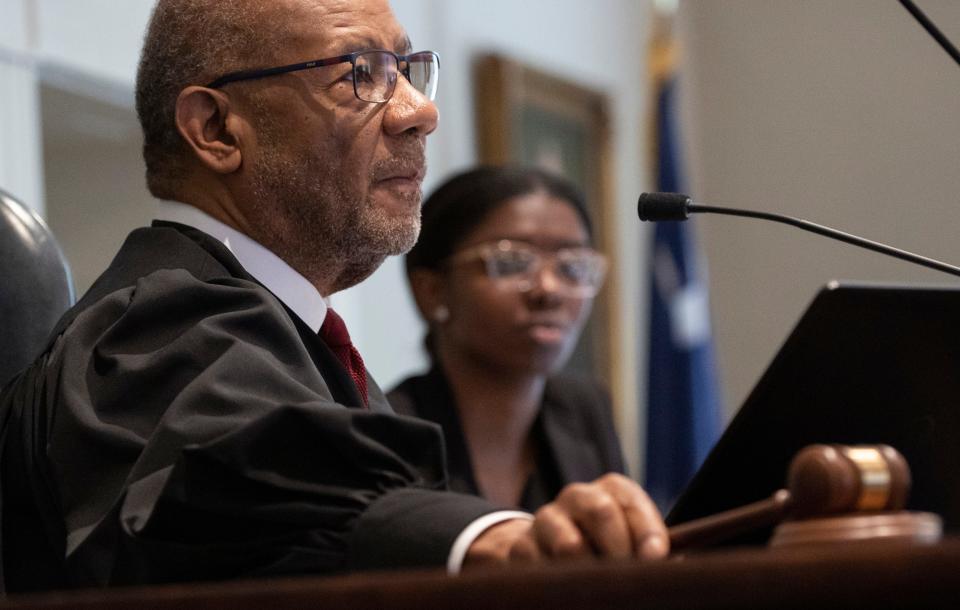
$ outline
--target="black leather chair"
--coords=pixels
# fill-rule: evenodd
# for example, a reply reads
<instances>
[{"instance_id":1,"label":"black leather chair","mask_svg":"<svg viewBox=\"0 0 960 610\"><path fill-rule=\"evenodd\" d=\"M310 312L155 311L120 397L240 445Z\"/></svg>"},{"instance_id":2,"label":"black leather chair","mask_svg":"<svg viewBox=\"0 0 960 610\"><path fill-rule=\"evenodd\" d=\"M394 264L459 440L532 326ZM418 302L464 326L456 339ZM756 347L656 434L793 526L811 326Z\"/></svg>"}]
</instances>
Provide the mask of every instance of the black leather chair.
<instances>
[{"instance_id":1,"label":"black leather chair","mask_svg":"<svg viewBox=\"0 0 960 610\"><path fill-rule=\"evenodd\" d=\"M32 361L42 348L47 337L60 317L74 303L74 292L70 272L65 259L50 230L40 217L4 191L0 190L0 388L14 375Z\"/></svg>"},{"instance_id":2,"label":"black leather chair","mask_svg":"<svg viewBox=\"0 0 960 610\"><path fill-rule=\"evenodd\" d=\"M40 217L0 189L0 389L38 355L59 318L74 303L74 292L69 268L61 251L49 229ZM9 566L4 540L9 540L11 532L40 542L42 533L33 521L31 508L25 508L27 500L20 492L11 491L11 482L17 490L30 489L26 476L27 471L20 458L22 451L17 451L12 462L8 453L11 440L18 441L16 437L8 438L8 427L16 417L0 393L0 452L3 456L0 480L2 495L0 502L0 520L2 527L0 538L0 594L10 588L9 571L19 576L23 566ZM52 580L58 576L53 570L47 580Z\"/></svg>"}]
</instances>

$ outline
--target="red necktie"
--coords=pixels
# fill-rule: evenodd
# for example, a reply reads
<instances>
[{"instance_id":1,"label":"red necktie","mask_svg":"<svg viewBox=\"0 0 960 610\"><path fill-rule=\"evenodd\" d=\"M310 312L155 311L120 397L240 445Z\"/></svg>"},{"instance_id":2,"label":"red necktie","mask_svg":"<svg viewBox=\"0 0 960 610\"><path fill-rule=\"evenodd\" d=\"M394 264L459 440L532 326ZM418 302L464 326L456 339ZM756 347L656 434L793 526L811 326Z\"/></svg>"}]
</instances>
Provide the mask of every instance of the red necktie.
<instances>
[{"instance_id":1,"label":"red necktie","mask_svg":"<svg viewBox=\"0 0 960 610\"><path fill-rule=\"evenodd\" d=\"M352 343L345 324L342 319L332 308L328 308L325 318L319 332L319 336L327 345L341 362L349 373L361 395L365 406L368 404L365 367L359 352Z\"/></svg>"}]
</instances>

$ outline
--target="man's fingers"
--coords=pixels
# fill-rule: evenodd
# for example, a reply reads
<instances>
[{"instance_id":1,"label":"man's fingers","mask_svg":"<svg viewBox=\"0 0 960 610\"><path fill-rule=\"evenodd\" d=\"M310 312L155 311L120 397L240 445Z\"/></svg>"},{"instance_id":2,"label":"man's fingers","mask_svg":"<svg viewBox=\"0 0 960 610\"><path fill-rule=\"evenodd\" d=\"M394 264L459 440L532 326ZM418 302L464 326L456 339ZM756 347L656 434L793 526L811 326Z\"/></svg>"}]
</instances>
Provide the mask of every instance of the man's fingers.
<instances>
[{"instance_id":1,"label":"man's fingers","mask_svg":"<svg viewBox=\"0 0 960 610\"><path fill-rule=\"evenodd\" d=\"M532 531L532 521L528 519L509 519L494 524L483 531L473 540L466 552L462 565L464 570L475 566L497 564L501 564L524 557L522 550L517 550L516 545L533 540ZM527 542L529 546L533 542Z\"/></svg>"},{"instance_id":2,"label":"man's fingers","mask_svg":"<svg viewBox=\"0 0 960 610\"><path fill-rule=\"evenodd\" d=\"M636 483L621 475L609 474L596 481L615 499L623 514L630 532L633 553L638 557L648 559L665 557L669 551L669 539L667 530L658 509L650 498Z\"/></svg>"},{"instance_id":3,"label":"man's fingers","mask_svg":"<svg viewBox=\"0 0 960 610\"><path fill-rule=\"evenodd\" d=\"M569 513L554 503L544 506L536 513L532 531L537 546L542 554L551 558L573 557L592 553L591 549L581 533L580 529L571 517Z\"/></svg>"},{"instance_id":4,"label":"man's fingers","mask_svg":"<svg viewBox=\"0 0 960 610\"><path fill-rule=\"evenodd\" d=\"M532 528L529 533L520 539L516 541L510 549L509 558L509 562L523 562L527 563L539 561L543 559L543 557L534 538Z\"/></svg>"},{"instance_id":5,"label":"man's fingers","mask_svg":"<svg viewBox=\"0 0 960 610\"><path fill-rule=\"evenodd\" d=\"M579 528L597 554L610 557L630 557L634 549L634 544L631 529L618 496L614 494L598 483L590 484L573 484L564 489L557 499L557 503L568 511L573 521Z\"/></svg>"},{"instance_id":6,"label":"man's fingers","mask_svg":"<svg viewBox=\"0 0 960 610\"><path fill-rule=\"evenodd\" d=\"M657 558L665 556L669 549L669 540L666 528L655 505L638 485L622 475L609 474L591 483L578 483L567 486L553 502L544 506L537 512L533 521L507 521L492 527L478 537L470 547L464 566L485 563L508 562L529 562L597 554L609 557L624 557Z\"/></svg>"}]
</instances>

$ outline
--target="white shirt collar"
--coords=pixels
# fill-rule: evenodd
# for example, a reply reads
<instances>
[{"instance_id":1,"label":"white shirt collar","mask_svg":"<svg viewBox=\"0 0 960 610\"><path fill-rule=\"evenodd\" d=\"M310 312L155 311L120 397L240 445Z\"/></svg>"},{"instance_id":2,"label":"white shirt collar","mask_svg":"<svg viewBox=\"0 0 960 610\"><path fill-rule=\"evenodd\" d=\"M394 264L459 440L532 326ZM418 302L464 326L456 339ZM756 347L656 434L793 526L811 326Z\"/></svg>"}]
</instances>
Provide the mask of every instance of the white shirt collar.
<instances>
[{"instance_id":1,"label":"white shirt collar","mask_svg":"<svg viewBox=\"0 0 960 610\"><path fill-rule=\"evenodd\" d=\"M275 254L251 238L190 205L171 201L159 201L155 217L157 220L173 222L193 227L213 237L224 244L248 272L275 295L314 331L318 332L326 315L327 305L323 297L311 283Z\"/></svg>"}]
</instances>

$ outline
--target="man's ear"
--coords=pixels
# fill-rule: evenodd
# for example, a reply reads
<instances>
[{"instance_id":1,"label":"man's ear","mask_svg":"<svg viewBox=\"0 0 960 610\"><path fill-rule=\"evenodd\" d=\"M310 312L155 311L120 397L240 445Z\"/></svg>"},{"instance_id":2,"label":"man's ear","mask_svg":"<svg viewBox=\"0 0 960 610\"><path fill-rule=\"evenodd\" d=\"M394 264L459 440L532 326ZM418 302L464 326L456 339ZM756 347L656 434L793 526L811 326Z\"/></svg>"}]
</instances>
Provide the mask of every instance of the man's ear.
<instances>
[{"instance_id":1,"label":"man's ear","mask_svg":"<svg viewBox=\"0 0 960 610\"><path fill-rule=\"evenodd\" d=\"M217 173L226 174L234 172L241 166L242 154L239 145L238 131L242 126L242 122L237 114L232 112L228 96L216 90L198 86L189 86L182 90L177 98L175 117L177 129L200 162L209 169Z\"/></svg>"},{"instance_id":2,"label":"man's ear","mask_svg":"<svg viewBox=\"0 0 960 610\"><path fill-rule=\"evenodd\" d=\"M443 296L444 279L441 272L422 268L409 271L409 281L414 299L422 317L429 323L436 321L436 314L439 309L446 306Z\"/></svg>"}]
</instances>

